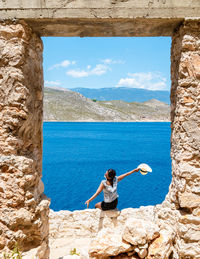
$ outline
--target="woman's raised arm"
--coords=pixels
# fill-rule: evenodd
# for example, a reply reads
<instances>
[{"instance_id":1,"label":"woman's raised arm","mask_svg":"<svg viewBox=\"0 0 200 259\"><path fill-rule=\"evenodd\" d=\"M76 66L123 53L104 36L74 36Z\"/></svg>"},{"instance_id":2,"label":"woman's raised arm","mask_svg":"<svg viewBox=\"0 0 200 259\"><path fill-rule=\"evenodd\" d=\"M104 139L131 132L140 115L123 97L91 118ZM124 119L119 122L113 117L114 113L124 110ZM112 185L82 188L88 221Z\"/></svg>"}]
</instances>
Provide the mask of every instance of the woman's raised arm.
<instances>
[{"instance_id":1,"label":"woman's raised arm","mask_svg":"<svg viewBox=\"0 0 200 259\"><path fill-rule=\"evenodd\" d=\"M139 171L140 169L137 168L133 170L119 176L118 177L118 182L125 178L127 176L131 174Z\"/></svg>"},{"instance_id":2,"label":"woman's raised arm","mask_svg":"<svg viewBox=\"0 0 200 259\"><path fill-rule=\"evenodd\" d=\"M95 194L89 199L84 203L87 205L87 209L89 207L89 203L93 200L102 192L103 188L104 187L102 181L98 188Z\"/></svg>"}]
</instances>

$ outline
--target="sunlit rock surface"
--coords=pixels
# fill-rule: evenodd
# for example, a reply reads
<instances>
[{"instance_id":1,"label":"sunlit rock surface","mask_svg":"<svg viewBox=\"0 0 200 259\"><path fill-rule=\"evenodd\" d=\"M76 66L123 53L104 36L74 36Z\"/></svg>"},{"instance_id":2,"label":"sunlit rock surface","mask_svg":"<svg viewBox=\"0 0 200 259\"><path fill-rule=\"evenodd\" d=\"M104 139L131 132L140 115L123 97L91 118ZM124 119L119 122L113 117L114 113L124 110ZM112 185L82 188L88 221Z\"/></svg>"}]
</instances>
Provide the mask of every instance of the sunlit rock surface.
<instances>
[{"instance_id":1,"label":"sunlit rock surface","mask_svg":"<svg viewBox=\"0 0 200 259\"><path fill-rule=\"evenodd\" d=\"M173 242L175 237L176 229L173 222L177 221L180 215L174 211L173 213L166 205L158 205L154 206L141 207L138 209L129 208L121 211L116 210L104 212L98 209L89 209L81 211L76 211L72 212L68 211L62 211L58 212L50 211L50 258L53 259L69 257L71 252L76 248L77 254L80 258L108 258L113 255L117 258L160 258L167 259L173 253ZM167 219L160 216L169 214L171 211L171 220L167 215Z\"/></svg>"},{"instance_id":2,"label":"sunlit rock surface","mask_svg":"<svg viewBox=\"0 0 200 259\"><path fill-rule=\"evenodd\" d=\"M49 202L43 193L43 185L41 181L42 165L42 103L43 99L42 50L42 41L22 20L19 24L15 19L11 21L1 20L0 25L0 98L0 203L0 242L1 256L3 250L12 249L16 241L25 253L26 258L48 259L49 255L48 241L51 249L51 258L57 258L66 256L84 258L95 256L97 258L108 258L111 252L118 258L131 258L200 259L200 253L200 219L200 102L200 21L187 19L173 32L171 59L172 59L171 72L172 85L171 90L171 127L172 131L171 140L172 180L167 197L161 205L143 207L139 209L129 209L118 211L103 212L99 210L89 210L70 212L51 212L49 217ZM155 230L149 233L145 222L152 226L156 225ZM132 224L140 220L138 227L142 229L141 234ZM128 242L124 240L123 235L126 227L129 234L125 238ZM101 240L107 232L108 243ZM50 234L48 238L49 228L48 219L50 219ZM71 255L76 247L77 254ZM133 245L131 240L138 240ZM115 238L110 233L114 233ZM91 245L97 242L95 246Z\"/></svg>"},{"instance_id":3,"label":"sunlit rock surface","mask_svg":"<svg viewBox=\"0 0 200 259\"><path fill-rule=\"evenodd\" d=\"M0 250L0 256L3 254L3 250L12 250L16 243L23 252L37 247L39 258L46 259L49 253L48 240L48 220L49 202L43 193L44 189L41 180L42 174L42 120L43 98L43 82L42 59L43 45L41 39L23 22L19 23L11 21L0 21Z\"/></svg>"}]
</instances>

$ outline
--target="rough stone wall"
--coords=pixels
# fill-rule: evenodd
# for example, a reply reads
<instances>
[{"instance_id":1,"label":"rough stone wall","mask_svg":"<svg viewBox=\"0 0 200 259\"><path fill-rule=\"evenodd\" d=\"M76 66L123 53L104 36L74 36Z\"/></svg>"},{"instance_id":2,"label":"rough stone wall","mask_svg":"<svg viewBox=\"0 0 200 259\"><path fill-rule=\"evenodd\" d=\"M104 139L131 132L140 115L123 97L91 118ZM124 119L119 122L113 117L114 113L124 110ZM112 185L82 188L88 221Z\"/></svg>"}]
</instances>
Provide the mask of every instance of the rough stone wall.
<instances>
[{"instance_id":1,"label":"rough stone wall","mask_svg":"<svg viewBox=\"0 0 200 259\"><path fill-rule=\"evenodd\" d=\"M177 219L176 211L172 214L171 209L166 207L164 208L160 205L152 206L141 207L138 209L130 208L119 211L115 210L111 211L102 211L98 209L88 209L80 211L60 211L58 212L50 211L50 233L49 237L50 253L50 259L67 258L75 258L72 256L70 257L70 251L76 248L79 255L77 258L82 259L97 258L101 259L106 258L110 258L110 256L117 256L118 259L123 258L138 259L142 258L151 259L169 259L173 252L173 245L176 229L172 227L175 223ZM30 253L28 258L30 258Z\"/></svg>"},{"instance_id":2,"label":"rough stone wall","mask_svg":"<svg viewBox=\"0 0 200 259\"><path fill-rule=\"evenodd\" d=\"M0 24L0 234L0 249L4 250L8 248L12 249L14 244L18 242L19 247L23 250L28 250L34 247L38 247L41 258L48 258L48 220L49 202L45 197L43 193L43 184L41 180L42 164L42 136L43 82L42 57L43 45L41 39L35 34L31 30L25 23L1 23ZM44 250L46 255L42 254Z\"/></svg>"},{"instance_id":3,"label":"rough stone wall","mask_svg":"<svg viewBox=\"0 0 200 259\"><path fill-rule=\"evenodd\" d=\"M6 23L0 22L0 29L0 235L0 251L13 247L16 241L24 251L36 248L35 255L44 259L49 257L48 238L48 222L49 202L43 194L43 185L41 181L42 161L42 88L43 84L42 63L42 43L39 37L24 23ZM172 59L171 72L172 78L171 101L172 105L171 114L172 126L171 145L172 169L173 177L169 192L165 201L161 206L152 207L153 212L151 220L159 225L161 238L163 229L173 233L170 243L170 258L179 258L200 259L200 131L200 22L187 20L174 34L172 44ZM67 216L67 231L71 231L70 226L73 222L70 212ZM151 256L153 249L163 242L157 240L154 248L148 248L149 258L156 258ZM110 225L113 229L120 223L113 219ZM74 234L78 234L79 226L75 224ZM85 224L88 219L88 213L83 213ZM98 223L93 230L96 234L99 227ZM86 233L89 234L86 223ZM138 255L141 249L137 247ZM149 215L148 209L145 215ZM170 231L167 227L169 224Z\"/></svg>"},{"instance_id":4,"label":"rough stone wall","mask_svg":"<svg viewBox=\"0 0 200 259\"><path fill-rule=\"evenodd\" d=\"M180 217L177 223L177 228L176 249L180 258L200 258L200 174L200 21L186 21L174 34L172 39L171 70L172 85L171 92L171 129L172 127L171 144L172 171L173 177L168 197L171 203L180 213Z\"/></svg>"},{"instance_id":5,"label":"rough stone wall","mask_svg":"<svg viewBox=\"0 0 200 259\"><path fill-rule=\"evenodd\" d=\"M69 36L87 37L94 36L111 37L116 36L120 37L151 36L171 36L174 30L187 16L192 18L199 17L200 9L200 0L123 0L103 0L99 1L91 0L58 0L54 1L46 0L0 0L0 19L22 19L28 23L39 35L46 36Z\"/></svg>"}]
</instances>

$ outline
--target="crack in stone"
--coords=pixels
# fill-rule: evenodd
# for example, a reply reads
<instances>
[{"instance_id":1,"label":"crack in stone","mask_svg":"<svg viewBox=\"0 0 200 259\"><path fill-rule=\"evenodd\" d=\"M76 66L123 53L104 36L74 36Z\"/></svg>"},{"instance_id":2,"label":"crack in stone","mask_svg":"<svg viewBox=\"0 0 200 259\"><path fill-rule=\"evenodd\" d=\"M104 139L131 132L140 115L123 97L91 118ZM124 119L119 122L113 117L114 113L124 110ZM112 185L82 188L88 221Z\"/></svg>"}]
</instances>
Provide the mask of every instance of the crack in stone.
<instances>
[{"instance_id":1,"label":"crack in stone","mask_svg":"<svg viewBox=\"0 0 200 259\"><path fill-rule=\"evenodd\" d=\"M98 16L95 11L96 10L92 9L90 11L92 15L96 18L98 18Z\"/></svg>"},{"instance_id":2,"label":"crack in stone","mask_svg":"<svg viewBox=\"0 0 200 259\"><path fill-rule=\"evenodd\" d=\"M61 7L61 8L65 7L69 4L77 0L64 0L63 2L62 0Z\"/></svg>"},{"instance_id":3,"label":"crack in stone","mask_svg":"<svg viewBox=\"0 0 200 259\"><path fill-rule=\"evenodd\" d=\"M128 2L130 0L112 0L111 3L112 4L117 4L123 2L121 3L125 2Z\"/></svg>"}]
</instances>

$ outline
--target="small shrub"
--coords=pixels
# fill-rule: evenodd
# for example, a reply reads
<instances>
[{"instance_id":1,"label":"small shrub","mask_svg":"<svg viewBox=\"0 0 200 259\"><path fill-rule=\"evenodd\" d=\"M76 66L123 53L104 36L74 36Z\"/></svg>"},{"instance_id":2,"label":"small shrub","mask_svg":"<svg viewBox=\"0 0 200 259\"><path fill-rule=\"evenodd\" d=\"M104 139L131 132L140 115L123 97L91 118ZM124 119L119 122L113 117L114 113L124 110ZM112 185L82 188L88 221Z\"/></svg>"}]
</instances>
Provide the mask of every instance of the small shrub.
<instances>
[{"instance_id":1,"label":"small shrub","mask_svg":"<svg viewBox=\"0 0 200 259\"><path fill-rule=\"evenodd\" d=\"M70 251L70 255L79 255L81 254L77 253L76 248L75 248Z\"/></svg>"},{"instance_id":2,"label":"small shrub","mask_svg":"<svg viewBox=\"0 0 200 259\"><path fill-rule=\"evenodd\" d=\"M93 102L97 102L97 99L92 99Z\"/></svg>"},{"instance_id":3,"label":"small shrub","mask_svg":"<svg viewBox=\"0 0 200 259\"><path fill-rule=\"evenodd\" d=\"M17 243L15 243L15 245L11 253L4 253L3 258L4 259L22 259L22 255L20 251Z\"/></svg>"}]
</instances>

